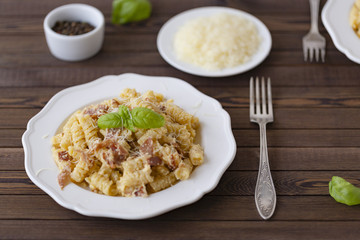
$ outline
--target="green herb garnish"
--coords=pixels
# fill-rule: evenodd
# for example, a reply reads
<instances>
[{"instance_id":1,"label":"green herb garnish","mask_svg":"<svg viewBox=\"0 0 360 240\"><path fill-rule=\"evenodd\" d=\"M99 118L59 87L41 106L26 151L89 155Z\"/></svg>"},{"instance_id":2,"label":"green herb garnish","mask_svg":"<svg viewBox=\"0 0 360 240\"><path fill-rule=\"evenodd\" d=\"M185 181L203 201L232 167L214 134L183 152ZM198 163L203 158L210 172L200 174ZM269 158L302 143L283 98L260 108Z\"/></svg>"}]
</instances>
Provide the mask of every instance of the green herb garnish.
<instances>
[{"instance_id":1,"label":"green herb garnish","mask_svg":"<svg viewBox=\"0 0 360 240\"><path fill-rule=\"evenodd\" d=\"M151 3L147 0L114 0L112 6L112 23L115 24L125 24L131 22L135 22L139 21L144 20L150 17L151 11Z\"/></svg>"},{"instance_id":2,"label":"green herb garnish","mask_svg":"<svg viewBox=\"0 0 360 240\"><path fill-rule=\"evenodd\" d=\"M333 176L331 181L329 183L329 192L332 197L338 202L345 204L349 206L360 204L360 188L356 187L342 178L341 177Z\"/></svg>"},{"instance_id":3,"label":"green herb garnish","mask_svg":"<svg viewBox=\"0 0 360 240\"><path fill-rule=\"evenodd\" d=\"M132 131L135 131L134 127L140 128L142 129L157 128L161 127L165 124L165 120L163 116L157 113L150 109L143 107L136 107L130 111L126 106L120 105L117 112L108 113L102 116L98 119L98 124L99 128L103 129L108 128L116 128L123 127L127 128Z\"/></svg>"}]
</instances>

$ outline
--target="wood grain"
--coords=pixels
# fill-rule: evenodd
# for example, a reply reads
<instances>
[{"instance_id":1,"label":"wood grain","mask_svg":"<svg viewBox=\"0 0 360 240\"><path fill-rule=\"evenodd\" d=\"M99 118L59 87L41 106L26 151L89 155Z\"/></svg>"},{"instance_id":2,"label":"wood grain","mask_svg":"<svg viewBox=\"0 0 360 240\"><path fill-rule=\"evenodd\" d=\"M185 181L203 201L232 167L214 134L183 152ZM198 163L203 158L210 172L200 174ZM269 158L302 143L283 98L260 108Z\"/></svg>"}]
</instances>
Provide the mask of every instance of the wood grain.
<instances>
[{"instance_id":1,"label":"wood grain","mask_svg":"<svg viewBox=\"0 0 360 240\"><path fill-rule=\"evenodd\" d=\"M320 111L318 115L323 116L327 111L334 117L342 117L345 113L340 111L347 111L348 110L340 108L354 108L348 111L354 118L357 113L352 111L357 111L360 104L360 99L358 95L359 88L353 86L349 87L309 87L305 86L291 87L284 87L275 85L272 90L273 96L273 103L276 111L296 111L300 108L301 113L284 113L286 116L280 116L275 123L276 125L278 120L287 121L293 121L292 116L314 115L314 112L308 113L309 108L317 108L312 111ZM52 96L64 88L59 87L33 88L29 92L29 88L23 87L12 88L8 87L4 87L0 89L0 110L3 108L42 108ZM212 87L199 86L198 90L213 97L222 103L222 106L236 118L238 113L247 117L248 113L244 114L242 109L248 110L249 98L249 90L248 86L236 87L219 92L216 85ZM332 108L328 110L322 110L318 108ZM18 92L18 96L14 96L14 91ZM276 116L282 113L276 112ZM308 124L319 124L317 122ZM345 120L350 121L353 119L346 119ZM285 110L280 108L288 108ZM323 120L327 120L325 116ZM234 122L237 123L238 119ZM240 111L238 108L242 108Z\"/></svg>"},{"instance_id":2,"label":"wood grain","mask_svg":"<svg viewBox=\"0 0 360 240\"><path fill-rule=\"evenodd\" d=\"M188 206L174 210L160 216L148 220L148 222L161 220L174 221L180 221L184 220L189 221L257 221L261 219L257 212L253 196L206 196L197 202ZM271 221L295 221L299 220L304 221L359 221L360 217L358 213L359 206L351 207L341 205L329 196L304 196L300 198L296 196L277 196L278 206ZM23 219L32 220L36 219L47 220L58 220L87 219L94 222L97 218L92 218L81 215L73 211L65 209L59 205L47 195L0 195L0 220L9 219ZM18 206L14 209L12 206Z\"/></svg>"},{"instance_id":3,"label":"wood grain","mask_svg":"<svg viewBox=\"0 0 360 240\"><path fill-rule=\"evenodd\" d=\"M357 222L330 221L326 222L310 221L306 222L300 221L281 222L249 221L199 221L195 222L191 221L140 221L134 222L115 220L97 219L93 221L79 220L71 220L67 221L59 220L4 220L0 221L0 234L5 239L46 239L50 236L54 239L62 239L72 236L76 236L76 239L96 239L100 238L113 239L120 239L118 238L143 240L172 239L176 238L181 239L212 239L217 240L220 235L222 239L239 239L239 237L250 240L258 240L260 234L264 236L262 239L270 240L271 239L286 240L295 238L302 239L335 240L340 239L345 236L349 240L357 240L360 232ZM179 226L183 226L186 231L179 231ZM29 230L27 231L18 231L19 228Z\"/></svg>"},{"instance_id":4,"label":"wood grain","mask_svg":"<svg viewBox=\"0 0 360 240\"><path fill-rule=\"evenodd\" d=\"M188 82L197 87L221 87L222 91L230 91L234 87L243 87L248 89L250 76L270 76L272 79L273 90L276 91L276 86L299 87L306 87L309 92L314 87L318 87L314 90L324 87L332 87L335 89L344 86L360 89L360 81L357 80L360 73L358 66L348 61L348 64L344 66L335 66L316 64L302 64L299 66L262 66L243 74L224 78L223 81L194 76L181 72L167 65L154 67L142 66L141 68L134 66L131 67L118 64L117 66L102 66L90 67L82 62L74 64L57 61L64 65L44 68L39 67L22 67L20 68L15 65L7 68L0 68L0 87L66 87L89 82L105 75L116 75L128 72L154 76L170 76L178 78Z\"/></svg>"}]
</instances>

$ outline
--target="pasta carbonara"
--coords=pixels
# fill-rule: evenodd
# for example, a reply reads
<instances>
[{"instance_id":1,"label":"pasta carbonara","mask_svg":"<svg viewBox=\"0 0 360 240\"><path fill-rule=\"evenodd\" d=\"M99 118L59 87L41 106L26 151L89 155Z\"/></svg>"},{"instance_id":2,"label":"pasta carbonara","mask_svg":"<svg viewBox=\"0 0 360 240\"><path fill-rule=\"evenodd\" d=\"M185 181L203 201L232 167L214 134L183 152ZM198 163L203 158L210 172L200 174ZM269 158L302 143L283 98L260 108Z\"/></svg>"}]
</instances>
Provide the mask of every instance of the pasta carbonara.
<instances>
[{"instance_id":1,"label":"pasta carbonara","mask_svg":"<svg viewBox=\"0 0 360 240\"><path fill-rule=\"evenodd\" d=\"M110 99L98 104L89 106L74 113L67 121L63 127L61 132L52 138L52 149L53 157L59 169L58 182L61 188L65 187L69 182L74 182L97 193L114 196L137 197L144 197L169 187L179 181L188 179L194 168L204 162L204 152L201 146L195 143L196 130L199 126L198 118L184 111L170 100L166 100L162 95L151 91L141 94L134 89L124 89L121 93L119 98ZM136 128L132 131L124 127L116 128L99 129L97 121L102 115L116 111L121 104L131 109L138 107L146 107L163 116L165 120L165 124L161 128L143 129Z\"/></svg>"}]
</instances>

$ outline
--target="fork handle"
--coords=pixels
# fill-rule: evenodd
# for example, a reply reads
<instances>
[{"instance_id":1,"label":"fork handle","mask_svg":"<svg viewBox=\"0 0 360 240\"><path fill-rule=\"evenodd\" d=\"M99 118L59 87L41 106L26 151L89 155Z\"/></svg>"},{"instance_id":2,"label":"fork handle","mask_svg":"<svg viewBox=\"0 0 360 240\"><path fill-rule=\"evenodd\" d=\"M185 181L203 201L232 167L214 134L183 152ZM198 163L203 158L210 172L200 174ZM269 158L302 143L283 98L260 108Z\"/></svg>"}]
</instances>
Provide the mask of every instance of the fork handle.
<instances>
[{"instance_id":1,"label":"fork handle","mask_svg":"<svg viewBox=\"0 0 360 240\"><path fill-rule=\"evenodd\" d=\"M259 171L255 191L255 201L257 209L261 217L266 220L270 218L273 214L275 209L276 203L276 194L274 184L271 175L269 164L267 147L266 132L266 123L260 121L259 125L260 129L260 156Z\"/></svg>"},{"instance_id":2,"label":"fork handle","mask_svg":"<svg viewBox=\"0 0 360 240\"><path fill-rule=\"evenodd\" d=\"M313 32L318 32L318 16L319 10L320 0L309 0L310 2L311 21L311 27L310 31Z\"/></svg>"}]
</instances>

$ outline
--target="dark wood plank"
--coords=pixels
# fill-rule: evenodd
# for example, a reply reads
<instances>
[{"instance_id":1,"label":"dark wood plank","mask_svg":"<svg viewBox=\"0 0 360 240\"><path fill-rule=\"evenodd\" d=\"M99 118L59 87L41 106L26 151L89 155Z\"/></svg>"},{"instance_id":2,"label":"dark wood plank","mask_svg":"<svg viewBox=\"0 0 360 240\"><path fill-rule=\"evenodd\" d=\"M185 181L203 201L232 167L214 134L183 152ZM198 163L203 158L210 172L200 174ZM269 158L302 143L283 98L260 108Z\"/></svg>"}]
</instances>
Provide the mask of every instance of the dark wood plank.
<instances>
[{"instance_id":1,"label":"dark wood plank","mask_svg":"<svg viewBox=\"0 0 360 240\"><path fill-rule=\"evenodd\" d=\"M0 171L8 170L12 171L17 170L24 170L24 152L22 148L0 148Z\"/></svg>"},{"instance_id":2,"label":"dark wood plank","mask_svg":"<svg viewBox=\"0 0 360 240\"><path fill-rule=\"evenodd\" d=\"M268 146L273 147L342 147L352 147L359 146L360 140L360 132L358 129L350 130L282 130L274 130L269 127L267 131ZM259 133L256 129L250 130L233 130L235 137L238 146L250 147L259 146Z\"/></svg>"},{"instance_id":3,"label":"dark wood plank","mask_svg":"<svg viewBox=\"0 0 360 240\"><path fill-rule=\"evenodd\" d=\"M0 129L0 135L2 136L0 139L0 148L13 147L22 147L21 139L23 132L24 134L25 129Z\"/></svg>"},{"instance_id":4,"label":"dark wood plank","mask_svg":"<svg viewBox=\"0 0 360 240\"><path fill-rule=\"evenodd\" d=\"M0 171L0 190L0 194L10 194L33 195L44 194L44 192L33 184L26 174L25 171Z\"/></svg>"},{"instance_id":5,"label":"dark wood plank","mask_svg":"<svg viewBox=\"0 0 360 240\"><path fill-rule=\"evenodd\" d=\"M318 195L322 195L329 196L329 182L333 176L339 176L360 187L360 172L358 171L302 171L301 172L295 171L272 171L272 175L274 182L277 196L295 196ZM237 196L254 195L258 171L249 171L245 172L241 171L229 171L225 173L216 189L210 195L230 195ZM276 159L272 159L269 166L276 165Z\"/></svg>"},{"instance_id":6,"label":"dark wood plank","mask_svg":"<svg viewBox=\"0 0 360 240\"><path fill-rule=\"evenodd\" d=\"M300 171L276 171L272 170L272 176L275 183L276 192L278 196L293 196L316 195L329 195L328 184L332 177L333 176L340 176L360 187L360 171ZM258 171L226 171L219 184L215 190L211 192L211 195L226 196L248 196L254 194L257 176ZM0 195L4 194L21 195L25 194L30 195L34 195L43 194L43 192L32 183L24 171L0 171ZM272 159L270 166L276 165L276 159ZM258 159L253 159L251 160L255 161Z\"/></svg>"},{"instance_id":7,"label":"dark wood plank","mask_svg":"<svg viewBox=\"0 0 360 240\"><path fill-rule=\"evenodd\" d=\"M355 129L359 127L359 123L360 109L358 108L339 109L333 108L326 109L308 108L302 109L274 109L274 123L268 125L268 127L272 129L340 129ZM230 114L232 121L232 128L253 128L254 124L249 123L249 109L226 109Z\"/></svg>"},{"instance_id":8,"label":"dark wood plank","mask_svg":"<svg viewBox=\"0 0 360 240\"><path fill-rule=\"evenodd\" d=\"M359 159L360 153L360 148L355 147L331 148L292 148L270 147L269 149L269 156L271 163L271 170L289 171L343 171L345 170L360 171ZM237 149L237 153L233 162L229 168L229 170L258 170L259 148L255 147L245 148L247 147L241 147ZM0 148L0 171L24 171L24 153L22 148Z\"/></svg>"},{"instance_id":9,"label":"dark wood plank","mask_svg":"<svg viewBox=\"0 0 360 240\"><path fill-rule=\"evenodd\" d=\"M302 109L274 109L274 123L269 124L268 128L275 129L346 129L355 129L359 127L360 115L360 108L355 108L339 109L333 108L323 109L313 108L315 109L307 108ZM233 128L238 128L247 129L257 127L256 125L249 122L249 110L247 109L229 108L231 109L226 109L230 114ZM341 127L339 127L339 123L341 123Z\"/></svg>"},{"instance_id":10,"label":"dark wood plank","mask_svg":"<svg viewBox=\"0 0 360 240\"><path fill-rule=\"evenodd\" d=\"M332 147L316 148L300 148L296 147L292 148L270 147L268 151L272 171L273 170L290 170L294 171L299 170L323 170L321 171L328 170L332 171L335 170L360 170L360 165L358 164L360 156L360 149L356 147L354 148L347 147L341 148ZM259 157L259 147L248 148L242 147L237 149L237 153L233 162L229 169L230 170L257 170L259 165L258 161Z\"/></svg>"},{"instance_id":11,"label":"dark wood plank","mask_svg":"<svg viewBox=\"0 0 360 240\"><path fill-rule=\"evenodd\" d=\"M221 235L221 239L238 239L257 240L260 238L266 240L286 240L290 239L295 240L306 239L329 240L336 240L340 239L357 240L360 233L358 226L359 222L344 222L340 221L320 222L311 221L311 222L296 221L288 222L266 221L199 221L195 222L189 221L129 221L98 219L92 219L91 221L85 220L71 220L67 221L57 220L52 221L44 220L4 220L0 221L0 233L3 239L70 239L135 239L139 240L178 239L189 239L193 240L200 239L218 240ZM187 231L179 230L179 226ZM27 232L22 230L27 228Z\"/></svg>"},{"instance_id":12,"label":"dark wood plank","mask_svg":"<svg viewBox=\"0 0 360 240\"><path fill-rule=\"evenodd\" d=\"M353 107L357 108L360 104L360 95L359 93L360 87L299 87L283 87L274 85L276 86L272 86L272 91L274 108L304 108L305 111L311 111L311 108L321 108L328 107L335 111L340 110L334 108L345 107ZM207 88L199 87L200 90L220 101L224 107L249 108L249 86L243 86L245 87L221 88L221 91L217 91L218 88ZM272 81L276 83L276 79ZM334 118L337 114L333 114ZM343 115L340 112L339 115ZM319 115L322 116L321 112Z\"/></svg>"},{"instance_id":13,"label":"dark wood plank","mask_svg":"<svg viewBox=\"0 0 360 240\"><path fill-rule=\"evenodd\" d=\"M253 196L209 196L207 195L197 202L188 206L177 209L152 219L159 220L180 221L184 220L189 221L220 221L225 220L230 221L259 220L261 219L257 212ZM316 220L321 221L339 221L343 220L360 221L360 216L358 213L360 206L355 206L351 207L338 203L329 196L305 196L301 197L295 196L279 196L277 199L277 207L271 221L312 221ZM0 219L28 219L55 220L86 219L91 219L93 218L83 216L73 211L63 208L48 196L38 195L0 195Z\"/></svg>"},{"instance_id":14,"label":"dark wood plank","mask_svg":"<svg viewBox=\"0 0 360 240\"><path fill-rule=\"evenodd\" d=\"M278 87L274 84L272 88L273 98L273 102L275 110L279 108L305 108L303 109L295 109L291 111L303 111L300 115L306 114L311 115L315 114L308 112L310 108L315 108L322 112L315 115L325 116L323 114L327 112L333 117L340 117L345 115L341 111L356 111L360 105L360 95L359 93L360 87L305 87L286 87L280 86ZM34 87L30 89L22 87L18 88L8 88L4 87L0 89L0 108L40 108L44 106L51 97L64 88L47 87L37 88ZM216 86L212 87L199 86L198 90L218 100L231 114L238 112L238 108L248 109L249 105L249 86L229 87L220 87ZM292 113L283 113L289 116L294 115L297 116L296 112ZM318 108L333 108L328 110L323 110ZM348 110L338 108L351 108L356 109ZM276 116L279 114L281 119L281 112L277 112ZM232 107L237 109L235 110L227 109ZM287 110L279 109L278 111L289 111ZM284 121L290 120L285 117ZM337 114L331 112L337 112Z\"/></svg>"},{"instance_id":15,"label":"dark wood plank","mask_svg":"<svg viewBox=\"0 0 360 240\"><path fill-rule=\"evenodd\" d=\"M11 109L0 109L0 128L6 129L7 128L26 128L26 125L29 120L41 110L39 109L13 109L9 108Z\"/></svg>"},{"instance_id":16,"label":"dark wood plank","mask_svg":"<svg viewBox=\"0 0 360 240\"><path fill-rule=\"evenodd\" d=\"M360 73L360 68L355 64L350 63L345 66L335 66L312 64L306 64L298 66L260 66L246 73L230 77L220 79L216 78L209 78L193 76L182 72L173 68L168 65L154 67L136 66L103 66L89 67L85 62L77 63L68 63L60 62L66 66L58 66L49 68L39 67L30 67L26 66L21 68L14 66L7 68L0 68L0 87L66 87L89 82L105 75L116 75L129 72L153 76L170 76L178 78L188 82L196 87L222 87L229 91L229 86L234 87L244 87L248 88L250 76L268 76L272 78L272 83L273 87L279 86L294 87L305 87L309 92L314 87L334 87L335 89L339 87L354 87L359 88L360 84L358 77Z\"/></svg>"}]
</instances>

